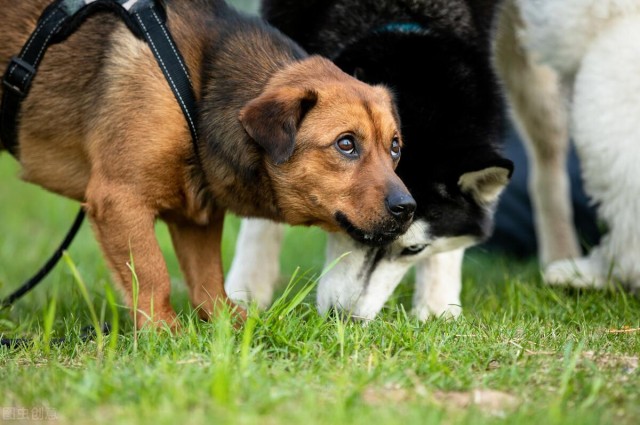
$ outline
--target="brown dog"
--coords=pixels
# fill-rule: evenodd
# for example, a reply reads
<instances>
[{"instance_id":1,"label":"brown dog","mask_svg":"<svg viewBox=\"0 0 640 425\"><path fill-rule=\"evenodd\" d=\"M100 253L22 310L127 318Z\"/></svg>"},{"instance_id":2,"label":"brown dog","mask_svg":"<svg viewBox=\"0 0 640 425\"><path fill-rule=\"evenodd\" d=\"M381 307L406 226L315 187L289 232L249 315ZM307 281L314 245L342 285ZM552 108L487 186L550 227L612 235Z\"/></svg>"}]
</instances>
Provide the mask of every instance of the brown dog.
<instances>
[{"instance_id":1,"label":"brown dog","mask_svg":"<svg viewBox=\"0 0 640 425\"><path fill-rule=\"evenodd\" d=\"M167 222L193 305L207 318L219 302L231 304L224 292L220 245L225 210L244 216L259 216L296 225L318 225L329 231L343 230L360 240L374 245L387 242L408 229L415 203L395 173L401 143L398 118L390 93L383 87L371 87L345 74L327 60L305 54L297 45L258 19L244 17L219 0L166 0L168 26L187 63L198 99L200 140L196 156L184 117L147 44L137 39L114 15L104 13L91 17L66 42L49 48L20 114L18 155L23 179L83 203L107 260L130 304L132 300L132 269L139 280L138 308L146 321L174 323L175 314L169 302L170 279L154 233L154 223L157 217ZM11 56L19 52L49 0L12 1L0 0L0 65L5 69Z\"/></svg>"}]
</instances>

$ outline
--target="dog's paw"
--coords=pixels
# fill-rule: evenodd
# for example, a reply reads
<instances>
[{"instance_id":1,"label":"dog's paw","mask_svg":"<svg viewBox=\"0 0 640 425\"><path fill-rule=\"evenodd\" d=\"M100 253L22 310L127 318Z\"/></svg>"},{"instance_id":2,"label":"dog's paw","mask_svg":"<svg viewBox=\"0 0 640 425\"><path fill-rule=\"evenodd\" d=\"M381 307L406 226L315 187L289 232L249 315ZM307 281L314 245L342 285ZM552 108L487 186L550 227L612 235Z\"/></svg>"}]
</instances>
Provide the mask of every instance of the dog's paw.
<instances>
[{"instance_id":1,"label":"dog's paw","mask_svg":"<svg viewBox=\"0 0 640 425\"><path fill-rule=\"evenodd\" d=\"M251 288L245 287L231 287L226 289L230 299L243 308L248 308L251 304L255 303L260 310L267 310L272 303L273 293L266 285L262 289L256 290L256 287Z\"/></svg>"},{"instance_id":2,"label":"dog's paw","mask_svg":"<svg viewBox=\"0 0 640 425\"><path fill-rule=\"evenodd\" d=\"M604 288L608 281L606 272L604 272L599 261L591 257L582 257L580 258L555 261L546 266L543 271L543 277L545 282L550 285L559 286L569 286L577 288L593 288L597 289Z\"/></svg>"},{"instance_id":3,"label":"dog's paw","mask_svg":"<svg viewBox=\"0 0 640 425\"><path fill-rule=\"evenodd\" d=\"M425 321L432 317L448 319L457 319L462 314L462 308L457 301L456 303L451 304L433 305L427 305L413 306L412 314L421 321Z\"/></svg>"}]
</instances>

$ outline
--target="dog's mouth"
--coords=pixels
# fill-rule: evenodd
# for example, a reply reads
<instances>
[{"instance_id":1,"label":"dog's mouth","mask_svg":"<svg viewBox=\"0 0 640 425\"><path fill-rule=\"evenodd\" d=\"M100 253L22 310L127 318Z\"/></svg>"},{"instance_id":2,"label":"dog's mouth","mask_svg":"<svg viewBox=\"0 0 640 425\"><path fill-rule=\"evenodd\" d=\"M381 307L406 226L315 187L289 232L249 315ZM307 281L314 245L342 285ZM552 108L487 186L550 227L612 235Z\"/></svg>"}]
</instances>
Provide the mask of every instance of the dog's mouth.
<instances>
[{"instance_id":1,"label":"dog's mouth","mask_svg":"<svg viewBox=\"0 0 640 425\"><path fill-rule=\"evenodd\" d=\"M408 223L401 225L394 221L383 222L378 228L373 231L366 231L353 224L344 213L339 211L335 213L336 223L351 237L355 240L366 245L371 246L378 247L386 245L392 242L407 230L410 224Z\"/></svg>"}]
</instances>

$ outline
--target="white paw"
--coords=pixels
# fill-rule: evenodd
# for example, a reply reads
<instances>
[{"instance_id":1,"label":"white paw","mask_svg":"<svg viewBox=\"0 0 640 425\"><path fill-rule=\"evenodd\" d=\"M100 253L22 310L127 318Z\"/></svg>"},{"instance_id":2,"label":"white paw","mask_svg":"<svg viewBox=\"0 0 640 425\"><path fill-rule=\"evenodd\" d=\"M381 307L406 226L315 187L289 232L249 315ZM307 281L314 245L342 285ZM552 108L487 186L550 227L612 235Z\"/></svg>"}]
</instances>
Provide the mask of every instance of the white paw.
<instances>
[{"instance_id":1,"label":"white paw","mask_svg":"<svg viewBox=\"0 0 640 425\"><path fill-rule=\"evenodd\" d=\"M462 308L459 301L454 302L456 303L429 306L425 305L413 306L412 314L421 321L425 321L432 317L450 319L456 319L462 314Z\"/></svg>"},{"instance_id":2,"label":"white paw","mask_svg":"<svg viewBox=\"0 0 640 425\"><path fill-rule=\"evenodd\" d=\"M564 285L580 288L604 288L608 282L607 273L603 271L600 261L591 257L582 257L580 258L555 261L546 266L543 272L543 277L546 283L551 285L566 286Z\"/></svg>"},{"instance_id":3,"label":"white paw","mask_svg":"<svg viewBox=\"0 0 640 425\"><path fill-rule=\"evenodd\" d=\"M259 309L266 310L271 304L273 296L273 291L269 285L265 285L261 288L257 287L252 288L246 287L227 288L227 294L230 299L244 307L247 307L254 302L256 303Z\"/></svg>"}]
</instances>

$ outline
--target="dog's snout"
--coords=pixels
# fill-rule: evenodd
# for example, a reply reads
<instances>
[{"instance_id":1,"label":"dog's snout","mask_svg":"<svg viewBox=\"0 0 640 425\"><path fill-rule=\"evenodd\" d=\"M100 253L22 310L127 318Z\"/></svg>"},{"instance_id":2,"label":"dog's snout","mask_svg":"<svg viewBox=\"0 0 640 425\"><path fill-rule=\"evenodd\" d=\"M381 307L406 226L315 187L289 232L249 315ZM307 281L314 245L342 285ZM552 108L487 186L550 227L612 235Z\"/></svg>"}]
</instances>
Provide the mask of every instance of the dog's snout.
<instances>
[{"instance_id":1,"label":"dog's snout","mask_svg":"<svg viewBox=\"0 0 640 425\"><path fill-rule=\"evenodd\" d=\"M409 193L402 191L394 191L385 198L386 207L390 214L399 220L406 221L411 219L416 209L416 203L413 197Z\"/></svg>"}]
</instances>

